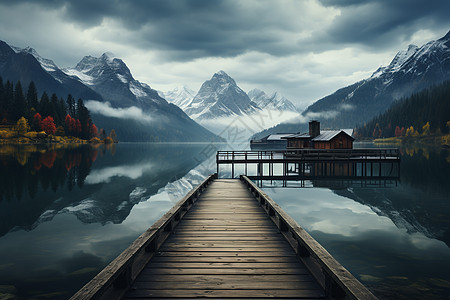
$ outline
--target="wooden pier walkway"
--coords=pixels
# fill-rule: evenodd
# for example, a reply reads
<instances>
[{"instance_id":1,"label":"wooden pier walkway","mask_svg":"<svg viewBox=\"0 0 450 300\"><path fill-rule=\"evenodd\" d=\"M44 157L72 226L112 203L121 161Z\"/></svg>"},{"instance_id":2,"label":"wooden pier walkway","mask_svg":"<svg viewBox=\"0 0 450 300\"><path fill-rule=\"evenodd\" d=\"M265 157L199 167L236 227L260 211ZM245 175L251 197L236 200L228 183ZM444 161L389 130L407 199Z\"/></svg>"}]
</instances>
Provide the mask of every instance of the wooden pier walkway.
<instances>
[{"instance_id":1,"label":"wooden pier walkway","mask_svg":"<svg viewBox=\"0 0 450 300\"><path fill-rule=\"evenodd\" d=\"M239 179L215 179L211 176L183 199L105 269L70 299L187 299L192 298L245 299L249 298L258 299L270 298L283 299L376 299L371 293L337 262L266 195L245 177Z\"/></svg>"}]
</instances>

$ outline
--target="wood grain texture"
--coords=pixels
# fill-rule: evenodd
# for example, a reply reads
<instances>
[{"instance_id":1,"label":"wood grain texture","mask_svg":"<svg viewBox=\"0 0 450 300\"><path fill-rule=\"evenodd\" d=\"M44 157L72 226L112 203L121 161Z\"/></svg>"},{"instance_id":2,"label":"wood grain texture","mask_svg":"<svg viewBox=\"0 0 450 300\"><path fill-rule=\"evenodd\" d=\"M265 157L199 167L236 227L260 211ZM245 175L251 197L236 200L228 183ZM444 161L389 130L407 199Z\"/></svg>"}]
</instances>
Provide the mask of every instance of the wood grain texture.
<instances>
[{"instance_id":1,"label":"wood grain texture","mask_svg":"<svg viewBox=\"0 0 450 300\"><path fill-rule=\"evenodd\" d=\"M277 227L270 219L253 196L239 180L215 180L201 195L190 210L179 223L172 234L159 249L150 262L140 274L127 294L125 299L170 299L193 298L211 298L222 299L259 298L325 299L324 291L309 271L296 255Z\"/></svg>"}]
</instances>

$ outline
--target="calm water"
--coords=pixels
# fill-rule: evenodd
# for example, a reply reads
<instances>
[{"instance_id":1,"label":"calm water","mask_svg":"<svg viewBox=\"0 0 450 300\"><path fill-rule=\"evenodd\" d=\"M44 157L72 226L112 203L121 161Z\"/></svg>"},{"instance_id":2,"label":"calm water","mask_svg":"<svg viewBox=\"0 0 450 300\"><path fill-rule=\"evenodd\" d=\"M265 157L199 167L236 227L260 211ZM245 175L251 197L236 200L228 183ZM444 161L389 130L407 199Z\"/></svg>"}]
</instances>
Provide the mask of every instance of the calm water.
<instances>
[{"instance_id":1,"label":"calm water","mask_svg":"<svg viewBox=\"0 0 450 300\"><path fill-rule=\"evenodd\" d=\"M190 189L215 170L214 152L230 146L203 144L185 145L167 144L118 144L111 148L43 149L26 149L22 147L0 147L0 299L67 299L121 252L138 236L159 218ZM265 190L276 201L350 271L380 297L388 299L446 299L450 293L450 187L450 154L448 150L412 149L403 149L400 181L382 188L362 187L356 183L329 187L323 182L304 182L301 189L299 184L292 183L291 187L281 188L277 182L264 182Z\"/></svg>"}]
</instances>

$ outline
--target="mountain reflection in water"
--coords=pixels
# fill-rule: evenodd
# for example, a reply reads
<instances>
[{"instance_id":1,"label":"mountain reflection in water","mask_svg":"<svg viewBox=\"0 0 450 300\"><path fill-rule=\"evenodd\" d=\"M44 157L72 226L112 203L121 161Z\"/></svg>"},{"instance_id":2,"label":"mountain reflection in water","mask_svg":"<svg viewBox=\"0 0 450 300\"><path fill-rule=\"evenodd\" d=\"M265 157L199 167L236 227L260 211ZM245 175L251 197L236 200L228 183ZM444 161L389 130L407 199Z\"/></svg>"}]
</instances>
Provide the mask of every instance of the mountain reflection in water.
<instances>
[{"instance_id":1,"label":"mountain reflection in water","mask_svg":"<svg viewBox=\"0 0 450 300\"><path fill-rule=\"evenodd\" d=\"M448 182L450 175L450 153L448 149L434 148L422 148L412 145L402 149L400 181L394 184L374 188L361 181L360 185L356 182L342 182L341 187L334 181L329 187L324 181L309 181L303 184L303 188L279 188L281 183L264 182L263 186L265 191L340 262L375 293L381 299L447 299L450 294L450 200L450 186Z\"/></svg>"},{"instance_id":2,"label":"mountain reflection in water","mask_svg":"<svg viewBox=\"0 0 450 300\"><path fill-rule=\"evenodd\" d=\"M178 201L178 197L204 178L193 169L207 157L199 153L205 148L205 144L131 144L121 143L112 147L83 145L75 148L66 148L58 146L40 148L19 146L0 146L0 297L28 299L67 299L104 267Z\"/></svg>"}]
</instances>

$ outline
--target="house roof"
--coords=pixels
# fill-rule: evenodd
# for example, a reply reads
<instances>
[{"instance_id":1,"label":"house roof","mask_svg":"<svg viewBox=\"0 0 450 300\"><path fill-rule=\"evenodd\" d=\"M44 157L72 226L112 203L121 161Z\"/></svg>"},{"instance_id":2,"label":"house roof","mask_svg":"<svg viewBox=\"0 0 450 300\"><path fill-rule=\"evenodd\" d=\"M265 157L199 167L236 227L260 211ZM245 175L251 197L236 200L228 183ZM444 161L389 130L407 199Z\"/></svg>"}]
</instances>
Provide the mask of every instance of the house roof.
<instances>
[{"instance_id":1,"label":"house roof","mask_svg":"<svg viewBox=\"0 0 450 300\"><path fill-rule=\"evenodd\" d=\"M353 130L354 129L341 129L339 130L322 130L319 135L312 139L310 140L315 141L329 141L335 137L342 132L343 132L352 138ZM284 135L280 138L285 139L290 139L294 138L295 139L309 139L312 137L307 133L296 133L298 134L294 134Z\"/></svg>"},{"instance_id":2,"label":"house roof","mask_svg":"<svg viewBox=\"0 0 450 300\"><path fill-rule=\"evenodd\" d=\"M314 141L329 141L333 139L335 137L342 132L347 135L353 139L353 138L350 133L349 135L350 130L352 132L354 131L351 129L345 129L343 130L327 130L321 131L321 134L311 140Z\"/></svg>"},{"instance_id":3,"label":"house roof","mask_svg":"<svg viewBox=\"0 0 450 300\"><path fill-rule=\"evenodd\" d=\"M283 138L292 134L284 133L286 134L273 134L268 136L267 139L269 141L273 141L278 140L283 141Z\"/></svg>"},{"instance_id":4,"label":"house roof","mask_svg":"<svg viewBox=\"0 0 450 300\"><path fill-rule=\"evenodd\" d=\"M282 137L283 139L296 138L309 139L310 137L309 133L295 133L297 134L292 134L286 135L283 137Z\"/></svg>"}]
</instances>

